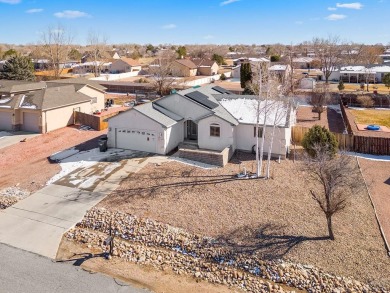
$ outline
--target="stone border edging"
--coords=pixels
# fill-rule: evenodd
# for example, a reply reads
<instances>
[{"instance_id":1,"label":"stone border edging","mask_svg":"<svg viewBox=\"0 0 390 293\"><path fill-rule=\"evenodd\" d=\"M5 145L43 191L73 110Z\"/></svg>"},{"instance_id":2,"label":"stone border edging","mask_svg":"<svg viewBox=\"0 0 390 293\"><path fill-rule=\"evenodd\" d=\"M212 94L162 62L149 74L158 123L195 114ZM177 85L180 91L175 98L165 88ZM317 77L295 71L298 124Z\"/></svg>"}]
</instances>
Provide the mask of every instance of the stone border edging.
<instances>
[{"instance_id":1,"label":"stone border edging","mask_svg":"<svg viewBox=\"0 0 390 293\"><path fill-rule=\"evenodd\" d=\"M376 221L379 227L380 232L386 248L388 256L390 257L390 247L385 234L382 228L377 212L375 205L368 187L363 173L361 168L359 160L357 156L355 156L359 169L360 172L362 176L363 180L365 186L370 199L371 204L373 208L375 215Z\"/></svg>"}]
</instances>

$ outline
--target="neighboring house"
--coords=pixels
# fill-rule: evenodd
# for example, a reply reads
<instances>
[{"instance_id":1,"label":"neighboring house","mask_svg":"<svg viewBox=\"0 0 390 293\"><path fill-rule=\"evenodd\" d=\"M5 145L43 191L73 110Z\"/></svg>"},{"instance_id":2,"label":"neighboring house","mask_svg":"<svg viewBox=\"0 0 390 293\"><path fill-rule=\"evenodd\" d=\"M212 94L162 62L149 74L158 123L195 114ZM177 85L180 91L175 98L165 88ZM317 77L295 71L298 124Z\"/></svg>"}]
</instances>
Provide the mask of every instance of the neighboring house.
<instances>
[{"instance_id":1,"label":"neighboring house","mask_svg":"<svg viewBox=\"0 0 390 293\"><path fill-rule=\"evenodd\" d=\"M390 73L390 65L370 65L366 66L360 65L354 66L344 66L338 67L333 69L328 80L337 81L343 80L343 82L352 83L366 83L367 81L370 83L381 83L385 74Z\"/></svg>"},{"instance_id":2,"label":"neighboring house","mask_svg":"<svg viewBox=\"0 0 390 293\"><path fill-rule=\"evenodd\" d=\"M290 75L292 70L290 65L278 64L277 64L269 67L269 73L275 75L281 80L286 80Z\"/></svg>"},{"instance_id":3,"label":"neighboring house","mask_svg":"<svg viewBox=\"0 0 390 293\"><path fill-rule=\"evenodd\" d=\"M115 59L116 60L121 59L121 58L117 51L107 51L107 53L111 59Z\"/></svg>"},{"instance_id":4,"label":"neighboring house","mask_svg":"<svg viewBox=\"0 0 390 293\"><path fill-rule=\"evenodd\" d=\"M200 151L205 150L223 152L228 148L230 154L236 150L251 151L256 143L255 129L256 121L256 107L257 103L256 96L235 95L218 86L208 85L206 86L187 89L146 104L140 105L109 119L108 143L109 147L136 150L160 154L167 154L183 143L189 143ZM274 145L271 152L274 157L285 157L290 145L291 127L295 122L295 110L290 106L282 109L275 133ZM275 113L270 111L266 121L268 134L271 130ZM266 134L265 150L269 150L270 136ZM260 124L264 123L264 117L260 116Z\"/></svg>"},{"instance_id":5,"label":"neighboring house","mask_svg":"<svg viewBox=\"0 0 390 293\"><path fill-rule=\"evenodd\" d=\"M292 63L293 63L293 67L299 69L309 69L311 68L311 64L314 59L315 58L307 57L300 57L296 58L293 58Z\"/></svg>"},{"instance_id":6,"label":"neighboring house","mask_svg":"<svg viewBox=\"0 0 390 293\"><path fill-rule=\"evenodd\" d=\"M73 124L74 124L74 111L84 112L90 114L97 110L104 109L104 92L103 87L98 88L93 85L78 83L72 84L56 81L48 83L44 82L30 82L10 81L0 80L0 130L12 131L16 131L20 130L33 132L44 133Z\"/></svg>"},{"instance_id":7,"label":"neighboring house","mask_svg":"<svg viewBox=\"0 0 390 293\"><path fill-rule=\"evenodd\" d=\"M172 70L172 74L173 76L182 77L189 77L196 76L197 74L197 66L191 60L187 59L178 59L173 62L171 66Z\"/></svg>"},{"instance_id":8,"label":"neighboring house","mask_svg":"<svg viewBox=\"0 0 390 293\"><path fill-rule=\"evenodd\" d=\"M219 67L217 63L214 60L202 58L196 58L192 59L192 61L197 67L197 75L206 76L212 76L218 74Z\"/></svg>"},{"instance_id":9,"label":"neighboring house","mask_svg":"<svg viewBox=\"0 0 390 293\"><path fill-rule=\"evenodd\" d=\"M114 61L112 63L110 67L110 73L114 73L114 74L118 73L137 72L141 71L142 68L138 61L135 60L131 58L122 58Z\"/></svg>"},{"instance_id":10,"label":"neighboring house","mask_svg":"<svg viewBox=\"0 0 390 293\"><path fill-rule=\"evenodd\" d=\"M92 61L90 62L86 62L78 64L73 65L72 68L72 73L77 74L82 74L93 73L95 72L95 68L99 68L101 73L106 73L110 71L110 68L112 63L110 62L96 61Z\"/></svg>"},{"instance_id":11,"label":"neighboring house","mask_svg":"<svg viewBox=\"0 0 390 293\"><path fill-rule=\"evenodd\" d=\"M232 77L235 78L240 79L241 69L241 64L250 62L252 70L256 70L254 69L260 64L265 64L266 66L270 66L270 60L266 58L241 58L233 60L233 64L235 65L232 69Z\"/></svg>"}]
</instances>

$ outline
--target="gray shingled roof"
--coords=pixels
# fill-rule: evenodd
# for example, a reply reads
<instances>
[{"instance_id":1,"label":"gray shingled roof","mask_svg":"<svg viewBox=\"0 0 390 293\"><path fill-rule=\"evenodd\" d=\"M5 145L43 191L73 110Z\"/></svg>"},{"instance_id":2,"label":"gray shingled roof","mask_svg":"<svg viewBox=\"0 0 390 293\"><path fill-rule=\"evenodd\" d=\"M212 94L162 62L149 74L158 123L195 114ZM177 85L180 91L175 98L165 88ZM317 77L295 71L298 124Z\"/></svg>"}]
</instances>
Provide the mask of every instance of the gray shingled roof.
<instances>
[{"instance_id":1,"label":"gray shingled roof","mask_svg":"<svg viewBox=\"0 0 390 293\"><path fill-rule=\"evenodd\" d=\"M44 82L36 82L26 81L6 80L0 80L0 92L2 93L6 93L10 94L13 93L24 92L43 89L44 88L46 88L46 83Z\"/></svg>"},{"instance_id":2,"label":"gray shingled roof","mask_svg":"<svg viewBox=\"0 0 390 293\"><path fill-rule=\"evenodd\" d=\"M83 77L81 77L77 78L61 79L59 80L47 81L48 84L54 84L57 86L61 84L65 84L82 85L88 85L101 91L105 91L106 89L105 87L101 85L99 81L91 80L89 80Z\"/></svg>"},{"instance_id":3,"label":"gray shingled roof","mask_svg":"<svg viewBox=\"0 0 390 293\"><path fill-rule=\"evenodd\" d=\"M146 103L135 107L133 109L141 113L155 121L162 125L166 127L169 127L177 123L177 121L171 118L159 111L155 108L152 102L151 102Z\"/></svg>"},{"instance_id":4,"label":"gray shingled roof","mask_svg":"<svg viewBox=\"0 0 390 293\"><path fill-rule=\"evenodd\" d=\"M237 120L223 107L220 105L218 101L214 96L219 94L221 93L213 89L214 85L212 83L211 85L207 85L200 87L195 88L191 88L177 92L177 93L181 95L185 95L189 93L194 91L198 91L202 93L207 96L210 101L215 103L219 106L211 110L216 114L216 116L234 125L238 125L239 124Z\"/></svg>"}]
</instances>

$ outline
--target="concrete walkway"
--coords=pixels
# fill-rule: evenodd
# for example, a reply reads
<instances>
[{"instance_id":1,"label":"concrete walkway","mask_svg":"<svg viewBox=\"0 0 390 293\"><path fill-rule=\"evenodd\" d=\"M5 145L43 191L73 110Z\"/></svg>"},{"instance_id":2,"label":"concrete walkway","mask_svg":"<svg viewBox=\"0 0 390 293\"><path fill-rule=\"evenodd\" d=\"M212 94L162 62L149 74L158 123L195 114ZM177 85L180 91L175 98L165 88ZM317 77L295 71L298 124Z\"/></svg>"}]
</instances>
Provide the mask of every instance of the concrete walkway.
<instances>
[{"instance_id":1,"label":"concrete walkway","mask_svg":"<svg viewBox=\"0 0 390 293\"><path fill-rule=\"evenodd\" d=\"M166 161L166 157L148 157L142 156L129 159L118 162L100 162L88 168L83 168L74 172L37 192L7 209L0 212L0 242L28 251L54 259L63 234L81 220L86 212L114 190L118 188L121 181L131 173L136 173L149 163L158 163Z\"/></svg>"},{"instance_id":2,"label":"concrete walkway","mask_svg":"<svg viewBox=\"0 0 390 293\"><path fill-rule=\"evenodd\" d=\"M0 131L0 149L13 145L18 143L24 139L29 139L42 134L27 132L20 131L16 132L6 132Z\"/></svg>"}]
</instances>

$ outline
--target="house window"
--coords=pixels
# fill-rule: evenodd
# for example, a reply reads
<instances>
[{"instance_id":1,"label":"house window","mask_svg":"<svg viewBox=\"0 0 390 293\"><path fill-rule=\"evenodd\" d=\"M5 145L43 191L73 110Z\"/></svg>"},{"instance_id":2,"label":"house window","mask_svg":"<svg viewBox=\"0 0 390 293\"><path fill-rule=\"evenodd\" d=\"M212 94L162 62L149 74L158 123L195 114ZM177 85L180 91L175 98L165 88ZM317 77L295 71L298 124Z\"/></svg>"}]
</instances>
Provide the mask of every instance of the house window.
<instances>
[{"instance_id":1,"label":"house window","mask_svg":"<svg viewBox=\"0 0 390 293\"><path fill-rule=\"evenodd\" d=\"M262 137L262 134L263 130L260 126L258 129L258 137ZM255 138L256 136L256 127L254 127L254 131L253 132Z\"/></svg>"},{"instance_id":2,"label":"house window","mask_svg":"<svg viewBox=\"0 0 390 293\"><path fill-rule=\"evenodd\" d=\"M215 137L220 137L220 126L217 124L211 124L210 127L210 136Z\"/></svg>"}]
</instances>

